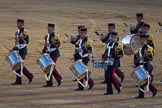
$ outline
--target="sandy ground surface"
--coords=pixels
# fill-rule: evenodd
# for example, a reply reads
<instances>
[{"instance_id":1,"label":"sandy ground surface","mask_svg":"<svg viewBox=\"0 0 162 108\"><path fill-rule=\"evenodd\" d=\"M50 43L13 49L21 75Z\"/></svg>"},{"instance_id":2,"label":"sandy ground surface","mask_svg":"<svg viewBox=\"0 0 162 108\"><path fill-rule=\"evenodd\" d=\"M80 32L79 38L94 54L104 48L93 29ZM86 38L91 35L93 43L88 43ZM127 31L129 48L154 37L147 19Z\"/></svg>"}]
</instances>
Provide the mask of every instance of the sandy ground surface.
<instances>
[{"instance_id":1,"label":"sandy ground surface","mask_svg":"<svg viewBox=\"0 0 162 108\"><path fill-rule=\"evenodd\" d=\"M77 34L77 24L85 24L88 28L89 32L88 32L90 39L99 39L94 33L95 29L105 33L107 32L107 22L115 22L117 25L117 30L121 36L128 33L128 28L123 25L123 21L129 24L136 24L135 16L136 12L143 12L145 15L145 21L151 24L151 34L155 36L155 30L160 28L157 24L158 21L162 21L162 0L135 0L137 1L129 0L83 0L79 1L75 0L0 0L0 50L1 48L0 57L0 68L0 108L16 108L18 107L25 108L85 108L89 107L94 108L106 108L110 107L115 108L119 108L124 107L129 108L162 108L162 84L159 82L162 68L162 64L160 64L159 60L162 56L161 51L162 51L161 44L162 42L161 37L162 33L159 33L155 38L156 50L155 57L153 61L154 69L153 73L155 77L154 83L158 89L157 97L151 98L152 94L150 92L146 94L146 99L141 99L137 100L133 98L137 95L137 88L135 88L135 84L131 78L130 75L133 69L130 65L133 63L133 56L124 56L121 61L121 68L125 75L125 79L122 84L124 88L119 96L114 88L114 95L110 96L104 96L103 94L106 90L106 85L100 84L103 79L103 69L94 69L90 63L88 68L92 71L92 78L94 79L95 83L94 89L90 91L86 90L83 92L75 92L74 90L77 86L76 82L72 82L73 77L69 69L72 63L68 58L72 56L74 48L70 43L63 43L63 40L67 39L64 35L65 32L72 35ZM43 36L48 32L46 31L48 21L56 24L56 31L61 37L62 44L60 49L61 53L61 56L58 61L57 68L63 77L63 83L61 87L57 87L56 81L54 79L54 88L43 88L42 86L45 82L43 74L36 63L36 61L40 56L38 52L34 48L42 49ZM28 55L25 61L25 64L34 75L34 79L31 85L27 84L28 80L23 76L23 85L19 86L11 86L10 84L15 81L15 76L10 69L9 64L5 61L8 51L2 46L5 45L9 48L12 48L14 44L14 40L7 40L13 37L16 29L16 18L24 18L26 27L30 33L30 41ZM96 60L100 60L100 56L104 50L104 45L99 41L94 44L94 48L93 55ZM123 30L127 30L124 34Z\"/></svg>"}]
</instances>

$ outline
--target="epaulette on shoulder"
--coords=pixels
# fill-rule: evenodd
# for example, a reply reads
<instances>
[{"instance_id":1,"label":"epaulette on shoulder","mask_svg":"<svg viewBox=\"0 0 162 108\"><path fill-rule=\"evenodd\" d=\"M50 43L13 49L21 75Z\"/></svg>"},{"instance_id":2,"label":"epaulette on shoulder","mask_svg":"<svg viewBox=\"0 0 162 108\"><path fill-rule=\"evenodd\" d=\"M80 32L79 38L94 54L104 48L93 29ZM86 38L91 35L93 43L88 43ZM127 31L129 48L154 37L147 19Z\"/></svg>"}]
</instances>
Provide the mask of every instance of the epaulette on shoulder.
<instances>
[{"instance_id":1,"label":"epaulette on shoulder","mask_svg":"<svg viewBox=\"0 0 162 108\"><path fill-rule=\"evenodd\" d=\"M56 34L55 33L54 40L60 40L60 35Z\"/></svg>"},{"instance_id":2,"label":"epaulette on shoulder","mask_svg":"<svg viewBox=\"0 0 162 108\"><path fill-rule=\"evenodd\" d=\"M92 39L88 39L86 43L87 46L92 46L93 44L93 40Z\"/></svg>"},{"instance_id":3,"label":"epaulette on shoulder","mask_svg":"<svg viewBox=\"0 0 162 108\"><path fill-rule=\"evenodd\" d=\"M133 52L135 53L133 54L138 54L139 52L139 48Z\"/></svg>"},{"instance_id":4,"label":"epaulette on shoulder","mask_svg":"<svg viewBox=\"0 0 162 108\"><path fill-rule=\"evenodd\" d=\"M147 50L149 52L153 52L154 49L152 49L154 48L148 45L146 46L148 47Z\"/></svg>"},{"instance_id":5,"label":"epaulette on shoulder","mask_svg":"<svg viewBox=\"0 0 162 108\"><path fill-rule=\"evenodd\" d=\"M27 29L24 29L23 35L28 35L29 33Z\"/></svg>"},{"instance_id":6,"label":"epaulette on shoulder","mask_svg":"<svg viewBox=\"0 0 162 108\"><path fill-rule=\"evenodd\" d=\"M118 44L117 49L123 50L123 45L122 44Z\"/></svg>"}]
</instances>

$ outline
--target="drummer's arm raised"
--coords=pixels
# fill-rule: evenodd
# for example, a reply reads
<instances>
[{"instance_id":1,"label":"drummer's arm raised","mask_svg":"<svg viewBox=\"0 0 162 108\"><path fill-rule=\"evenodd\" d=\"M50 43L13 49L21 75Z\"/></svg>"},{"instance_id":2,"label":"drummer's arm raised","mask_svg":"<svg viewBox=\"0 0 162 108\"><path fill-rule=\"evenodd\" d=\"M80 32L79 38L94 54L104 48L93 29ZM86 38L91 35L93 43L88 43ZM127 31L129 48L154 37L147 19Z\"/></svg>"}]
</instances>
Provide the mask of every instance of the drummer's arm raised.
<instances>
[{"instance_id":1,"label":"drummer's arm raised","mask_svg":"<svg viewBox=\"0 0 162 108\"><path fill-rule=\"evenodd\" d=\"M101 41L104 43L106 43L109 38L108 36L104 37L101 37Z\"/></svg>"},{"instance_id":2,"label":"drummer's arm raised","mask_svg":"<svg viewBox=\"0 0 162 108\"><path fill-rule=\"evenodd\" d=\"M134 25L130 24L130 33L132 34L136 34L137 32L137 30L136 30Z\"/></svg>"},{"instance_id":3,"label":"drummer's arm raised","mask_svg":"<svg viewBox=\"0 0 162 108\"><path fill-rule=\"evenodd\" d=\"M71 36L70 39L71 44L74 44L75 45L79 39L81 37L78 35L76 36Z\"/></svg>"}]
</instances>

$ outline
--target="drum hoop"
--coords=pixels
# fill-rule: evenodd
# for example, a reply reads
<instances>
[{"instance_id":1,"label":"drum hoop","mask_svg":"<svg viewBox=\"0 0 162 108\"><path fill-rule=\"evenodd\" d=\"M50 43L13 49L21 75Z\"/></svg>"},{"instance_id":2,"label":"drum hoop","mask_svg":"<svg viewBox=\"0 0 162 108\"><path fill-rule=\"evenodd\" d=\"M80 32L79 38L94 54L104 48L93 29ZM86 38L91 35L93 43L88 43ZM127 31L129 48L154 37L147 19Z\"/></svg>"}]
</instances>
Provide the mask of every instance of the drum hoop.
<instances>
[{"instance_id":1,"label":"drum hoop","mask_svg":"<svg viewBox=\"0 0 162 108\"><path fill-rule=\"evenodd\" d=\"M131 42L133 40L133 36L134 37L138 35L134 35L134 36L133 35L130 41L130 48L134 54L134 50L133 52Z\"/></svg>"},{"instance_id":2,"label":"drum hoop","mask_svg":"<svg viewBox=\"0 0 162 108\"><path fill-rule=\"evenodd\" d=\"M8 56L13 53L15 53L19 55L20 54L16 51L11 51L13 52L9 52Z\"/></svg>"},{"instance_id":3,"label":"drum hoop","mask_svg":"<svg viewBox=\"0 0 162 108\"><path fill-rule=\"evenodd\" d=\"M73 63L73 65L78 62L80 61L81 62L84 64L82 61L82 59L80 59L76 61Z\"/></svg>"},{"instance_id":4,"label":"drum hoop","mask_svg":"<svg viewBox=\"0 0 162 108\"><path fill-rule=\"evenodd\" d=\"M125 36L129 36L132 35L132 37L137 36L136 34L125 34L127 35L123 35L121 41Z\"/></svg>"},{"instance_id":5,"label":"drum hoop","mask_svg":"<svg viewBox=\"0 0 162 108\"><path fill-rule=\"evenodd\" d=\"M71 67L73 67L75 63L80 62L78 61L82 62L82 63L87 69L84 73L80 74L78 77L73 74L73 71L72 74L76 79L80 79L80 77L81 77L86 73L88 72L88 68L87 67L83 62L82 59L80 59L76 61L71 65L70 69L71 71Z\"/></svg>"},{"instance_id":6,"label":"drum hoop","mask_svg":"<svg viewBox=\"0 0 162 108\"><path fill-rule=\"evenodd\" d=\"M23 63L24 66L24 62L20 55L17 51L13 51L8 54L6 57L7 62L9 60L9 57L12 53L16 53L20 57L20 61L15 63L13 66L15 66L16 64L18 64L18 63ZM13 67L10 67L13 68ZM10 63L9 63L10 64ZM11 66L11 65L10 66Z\"/></svg>"},{"instance_id":7,"label":"drum hoop","mask_svg":"<svg viewBox=\"0 0 162 108\"><path fill-rule=\"evenodd\" d=\"M42 54L38 59L38 60L43 56L49 56L49 55L45 53L46 54Z\"/></svg>"},{"instance_id":8,"label":"drum hoop","mask_svg":"<svg viewBox=\"0 0 162 108\"><path fill-rule=\"evenodd\" d=\"M80 61L81 63L82 61L82 63L86 68L87 66L83 63L82 59L80 59L76 61L73 63L74 64L70 66L72 67L75 63L76 63ZM88 67L87 70L88 72Z\"/></svg>"},{"instance_id":9,"label":"drum hoop","mask_svg":"<svg viewBox=\"0 0 162 108\"><path fill-rule=\"evenodd\" d=\"M122 36L121 42L122 40L125 36L130 36L131 35L132 37L130 39L129 45L128 43L127 46L128 44L127 48L129 52L129 54L126 54L125 52L127 52L127 50L123 49L125 51L123 52L127 55L130 55L134 53L134 51L132 49L131 44L130 44L134 36L136 36L136 34L125 34L127 35Z\"/></svg>"},{"instance_id":10,"label":"drum hoop","mask_svg":"<svg viewBox=\"0 0 162 108\"><path fill-rule=\"evenodd\" d=\"M41 55L45 55L49 56L49 54L45 53Z\"/></svg>"},{"instance_id":11,"label":"drum hoop","mask_svg":"<svg viewBox=\"0 0 162 108\"><path fill-rule=\"evenodd\" d=\"M37 60L37 64L39 60L42 56L47 56L51 59L52 63L52 64L56 65L56 64L49 55L50 54L44 53L46 54L42 54Z\"/></svg>"},{"instance_id":12,"label":"drum hoop","mask_svg":"<svg viewBox=\"0 0 162 108\"><path fill-rule=\"evenodd\" d=\"M133 77L132 75L138 68L142 67L140 68L144 69L145 73L146 71L148 75L147 74L147 78L151 76L149 75L148 71L142 66L144 65L139 65L141 66L136 67L134 71L132 73L131 75L133 79ZM146 79L142 79L144 80L138 82L141 84L144 82L145 82ZM137 83L137 82L136 81L136 83Z\"/></svg>"},{"instance_id":13,"label":"drum hoop","mask_svg":"<svg viewBox=\"0 0 162 108\"><path fill-rule=\"evenodd\" d=\"M24 61L19 61L21 62L16 62L13 66L18 65L16 64L21 63L24 67ZM12 68L14 67L10 67ZM13 70L14 69L12 69L12 70Z\"/></svg>"},{"instance_id":14,"label":"drum hoop","mask_svg":"<svg viewBox=\"0 0 162 108\"><path fill-rule=\"evenodd\" d=\"M9 52L9 54L5 57L7 58L13 53L15 53L19 55L20 56L18 52L16 51L11 51L13 52Z\"/></svg>"},{"instance_id":15,"label":"drum hoop","mask_svg":"<svg viewBox=\"0 0 162 108\"><path fill-rule=\"evenodd\" d=\"M46 68L50 66L54 65L55 68L56 64L52 61L53 63L46 66ZM40 64L39 59L38 58L37 63L39 66ZM44 71L43 68L42 70Z\"/></svg>"}]
</instances>

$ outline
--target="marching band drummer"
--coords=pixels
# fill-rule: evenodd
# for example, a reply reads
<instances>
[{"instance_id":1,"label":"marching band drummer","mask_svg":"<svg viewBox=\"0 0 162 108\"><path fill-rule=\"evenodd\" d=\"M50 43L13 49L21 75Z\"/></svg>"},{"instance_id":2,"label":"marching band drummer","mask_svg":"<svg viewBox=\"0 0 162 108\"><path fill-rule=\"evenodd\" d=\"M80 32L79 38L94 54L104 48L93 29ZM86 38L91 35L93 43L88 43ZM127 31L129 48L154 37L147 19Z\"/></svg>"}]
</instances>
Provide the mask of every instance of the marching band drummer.
<instances>
[{"instance_id":1,"label":"marching band drummer","mask_svg":"<svg viewBox=\"0 0 162 108\"><path fill-rule=\"evenodd\" d=\"M149 31L150 29L150 25L145 23L144 23L142 27L141 28L141 33L139 34L146 34L148 36L147 40L147 44L155 49L154 42L153 41L153 37L154 36L150 35Z\"/></svg>"},{"instance_id":2,"label":"marching band drummer","mask_svg":"<svg viewBox=\"0 0 162 108\"><path fill-rule=\"evenodd\" d=\"M122 45L119 44L116 40L118 36L117 32L112 32L110 35L111 40L107 43L107 48L105 52L105 55L107 55L107 58L105 62L107 63L107 70L106 68L107 75L106 73L107 81L107 92L103 95L112 95L113 93L112 84L114 85L118 92L118 94L121 92L122 86L115 76L114 74L115 74L116 69L118 69L118 64L119 60L118 59L123 56L123 49Z\"/></svg>"},{"instance_id":3,"label":"marching band drummer","mask_svg":"<svg viewBox=\"0 0 162 108\"><path fill-rule=\"evenodd\" d=\"M153 72L153 67L150 62L152 61L154 53L154 49L147 44L148 35L144 34L141 34L140 37L140 42L142 45L142 47L138 49L135 53L134 58L134 63L135 67L137 67L141 65L147 70L151 77L151 81L149 87L152 93L153 93L152 97L153 97L157 94L157 90L153 84L152 83L153 79L152 70ZM144 92L139 89L139 93L137 97L134 98L144 98ZM144 89L145 85L139 86L142 88L140 89Z\"/></svg>"},{"instance_id":4,"label":"marching band drummer","mask_svg":"<svg viewBox=\"0 0 162 108\"><path fill-rule=\"evenodd\" d=\"M136 17L137 23L136 27L132 26L134 25L130 25L130 33L132 34L136 34L140 32L141 28L144 23L143 17L143 13L136 13Z\"/></svg>"},{"instance_id":5,"label":"marching band drummer","mask_svg":"<svg viewBox=\"0 0 162 108\"><path fill-rule=\"evenodd\" d=\"M78 25L77 29L78 27L78 35L76 36L71 36L71 41L70 39L71 44L75 45L75 49L74 54L76 54L77 52L77 47L79 46L74 43L78 42L81 36L81 31L80 30L81 28L85 28L85 26L83 25ZM74 61L78 61L76 60L80 59L79 56L76 56L74 55Z\"/></svg>"},{"instance_id":6,"label":"marching band drummer","mask_svg":"<svg viewBox=\"0 0 162 108\"><path fill-rule=\"evenodd\" d=\"M11 51L15 50L18 51L19 54L24 61L25 59L26 54L27 56L27 45L29 42L29 37L28 32L24 27L24 20L22 19L17 19L17 27L18 29L15 33L15 47ZM29 85L32 81L33 79L33 75L24 65L23 70L23 74L28 78L29 82ZM13 84L12 82L12 85L21 85L22 83L22 78L16 75L16 80ZM20 69L16 71L19 75L21 73L21 69Z\"/></svg>"},{"instance_id":7,"label":"marching band drummer","mask_svg":"<svg viewBox=\"0 0 162 108\"><path fill-rule=\"evenodd\" d=\"M55 63L56 63L58 58L60 55L59 49L58 48L60 47L60 43L59 36L55 34L55 24L48 23L48 35L45 36L45 42L44 49L43 47L42 53L46 53L49 54L49 55L52 59L54 62ZM43 87L51 87L53 86L53 82L52 75L54 76L58 84L57 86L60 86L62 81L62 77L61 76L58 72L54 66L54 69L51 76L49 81L46 81L46 85L43 85ZM49 75L48 73L47 76Z\"/></svg>"},{"instance_id":8,"label":"marching band drummer","mask_svg":"<svg viewBox=\"0 0 162 108\"><path fill-rule=\"evenodd\" d=\"M76 51L75 49L74 60L76 61L82 59L83 63L86 65L88 65L89 59L90 61L89 56L89 54L92 53L92 45L88 43L87 30L88 29L83 26L78 26L78 30L79 34L77 37L77 38L72 37L71 39L71 43L75 45ZM89 88L87 89L91 90L93 88L94 84L93 80L89 77L91 76L87 76L90 78L88 78L88 82ZM83 91L84 89L84 88L79 82L78 84L78 88L74 90L77 91ZM79 81L83 83L83 79L82 79Z\"/></svg>"},{"instance_id":9,"label":"marching band drummer","mask_svg":"<svg viewBox=\"0 0 162 108\"><path fill-rule=\"evenodd\" d=\"M115 23L108 23L108 32L106 36L104 37L105 36L101 36L101 40L102 42L107 44L111 39L110 36L112 32L115 32ZM116 70L116 74L121 78L121 83L124 79L124 74L118 67ZM106 76L107 73L105 69L105 73L104 77L105 75L105 80L102 82L100 83L104 83L102 84L106 83L107 77L106 78L107 74ZM117 60L119 60L118 65L119 68L120 66L120 58ZM119 39L119 37L117 37L117 42ZM102 57L104 60L104 55Z\"/></svg>"}]
</instances>

